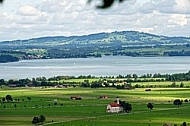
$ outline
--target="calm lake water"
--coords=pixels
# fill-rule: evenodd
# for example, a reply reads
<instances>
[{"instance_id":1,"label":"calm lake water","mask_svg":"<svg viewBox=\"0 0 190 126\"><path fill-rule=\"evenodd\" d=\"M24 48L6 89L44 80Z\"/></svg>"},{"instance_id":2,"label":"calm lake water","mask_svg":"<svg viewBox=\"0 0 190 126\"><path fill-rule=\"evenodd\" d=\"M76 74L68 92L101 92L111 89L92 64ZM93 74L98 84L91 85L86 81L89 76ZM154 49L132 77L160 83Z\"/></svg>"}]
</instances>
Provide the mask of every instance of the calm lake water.
<instances>
[{"instance_id":1,"label":"calm lake water","mask_svg":"<svg viewBox=\"0 0 190 126\"><path fill-rule=\"evenodd\" d=\"M104 56L106 57L98 58L82 58L60 59L53 59L31 60L25 60L18 62L6 63L0 64L0 79L13 79L18 78L16 79L25 78L40 77L44 76L45 77L51 77L61 75L72 75L76 76L83 75L106 76L116 76L120 74L123 75L132 74L136 74L140 75L150 73L154 74L155 73L159 73L164 74L168 73L170 74L174 73L187 72L190 70L190 57L137 57L115 56Z\"/></svg>"}]
</instances>

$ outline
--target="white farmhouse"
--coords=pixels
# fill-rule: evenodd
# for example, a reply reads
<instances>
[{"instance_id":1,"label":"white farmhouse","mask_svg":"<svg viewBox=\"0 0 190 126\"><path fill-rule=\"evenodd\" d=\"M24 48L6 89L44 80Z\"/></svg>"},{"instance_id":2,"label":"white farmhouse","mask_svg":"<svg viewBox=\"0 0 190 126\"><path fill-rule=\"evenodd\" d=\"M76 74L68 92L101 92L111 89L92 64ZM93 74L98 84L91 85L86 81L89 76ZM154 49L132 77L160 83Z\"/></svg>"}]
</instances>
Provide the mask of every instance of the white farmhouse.
<instances>
[{"instance_id":1,"label":"white farmhouse","mask_svg":"<svg viewBox=\"0 0 190 126\"><path fill-rule=\"evenodd\" d=\"M113 102L107 105L107 107L106 112L109 113L118 113L122 111L123 111L123 107L119 104L119 99L117 96L117 102Z\"/></svg>"}]
</instances>

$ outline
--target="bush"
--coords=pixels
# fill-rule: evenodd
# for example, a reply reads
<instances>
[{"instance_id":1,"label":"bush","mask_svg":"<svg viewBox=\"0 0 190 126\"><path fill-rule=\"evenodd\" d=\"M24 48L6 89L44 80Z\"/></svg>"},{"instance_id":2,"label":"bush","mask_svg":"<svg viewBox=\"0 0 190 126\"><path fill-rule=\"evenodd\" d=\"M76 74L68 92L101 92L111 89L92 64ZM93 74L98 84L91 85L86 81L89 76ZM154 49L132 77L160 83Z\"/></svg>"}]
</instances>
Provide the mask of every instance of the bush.
<instances>
[{"instance_id":1,"label":"bush","mask_svg":"<svg viewBox=\"0 0 190 126\"><path fill-rule=\"evenodd\" d=\"M188 102L188 99L185 99L184 102Z\"/></svg>"}]
</instances>

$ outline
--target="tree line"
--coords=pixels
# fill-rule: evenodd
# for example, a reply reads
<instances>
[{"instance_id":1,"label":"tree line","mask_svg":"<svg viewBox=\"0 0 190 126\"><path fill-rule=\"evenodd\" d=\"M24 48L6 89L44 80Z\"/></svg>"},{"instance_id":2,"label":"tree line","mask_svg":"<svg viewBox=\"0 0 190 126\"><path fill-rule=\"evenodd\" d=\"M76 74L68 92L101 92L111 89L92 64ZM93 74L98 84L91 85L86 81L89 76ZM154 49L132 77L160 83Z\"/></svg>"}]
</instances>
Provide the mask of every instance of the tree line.
<instances>
[{"instance_id":1,"label":"tree line","mask_svg":"<svg viewBox=\"0 0 190 126\"><path fill-rule=\"evenodd\" d=\"M147 56L151 57L158 56L190 56L190 53L189 44L179 45L157 45L153 46L147 45L142 46L132 45L125 45L124 43L118 42L113 42L115 43L105 44L86 44L88 45L80 44L76 44L64 45L64 47L61 45L54 46L48 47L50 46L44 45L43 47L40 45L35 47L31 46L32 47L22 46L16 46L13 51L13 48L8 46L3 46L1 47L0 56L3 55L0 59L0 63L7 62L11 62L20 60L39 59L44 59L65 58L83 58L94 57L111 56L109 55L118 56L124 56L139 57L143 57ZM38 52L33 50L33 49L38 50ZM13 58L17 60L12 60ZM39 51L42 50L44 51ZM162 51L157 51L160 50Z\"/></svg>"},{"instance_id":2,"label":"tree line","mask_svg":"<svg viewBox=\"0 0 190 126\"><path fill-rule=\"evenodd\" d=\"M11 79L7 80L3 79L0 79L0 86L3 85L14 87L34 86L36 87L41 86L55 86L59 85L68 86L74 86L89 87L93 88L104 87L115 87L119 89L130 88L142 88L145 86L139 84L131 85L131 83L137 82L160 82L171 81L172 83L173 84L167 86L170 87L184 87L184 84L182 83L179 85L178 86L175 82L185 81L189 81L190 79L190 71L186 73L166 74L162 74L158 73L152 74L146 74L139 76L136 74L130 74L124 75L112 76L98 77L89 75L87 76L82 75L77 77L73 76L57 76L48 78L44 77L40 77L29 79L30 78L22 79ZM84 79L84 81L67 81L71 79ZM117 85L117 83L120 83L120 85ZM150 85L151 87L154 85ZM91 79L92 81L89 80Z\"/></svg>"},{"instance_id":3,"label":"tree line","mask_svg":"<svg viewBox=\"0 0 190 126\"><path fill-rule=\"evenodd\" d=\"M12 62L16 62L20 60L19 59L18 57L15 57L11 55L0 55L0 63Z\"/></svg>"}]
</instances>

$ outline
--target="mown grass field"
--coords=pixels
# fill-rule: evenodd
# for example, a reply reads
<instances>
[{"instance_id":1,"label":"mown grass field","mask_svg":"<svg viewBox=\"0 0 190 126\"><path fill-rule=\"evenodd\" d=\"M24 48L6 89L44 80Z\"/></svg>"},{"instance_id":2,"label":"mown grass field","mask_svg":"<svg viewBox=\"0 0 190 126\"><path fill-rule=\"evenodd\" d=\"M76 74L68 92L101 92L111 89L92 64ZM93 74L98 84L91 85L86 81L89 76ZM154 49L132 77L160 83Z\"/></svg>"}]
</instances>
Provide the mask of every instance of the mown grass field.
<instances>
[{"instance_id":1,"label":"mown grass field","mask_svg":"<svg viewBox=\"0 0 190 126\"><path fill-rule=\"evenodd\" d=\"M179 107L173 105L173 100L178 98L183 100L190 99L190 88L152 88L152 91L147 91L143 88L136 89L130 90L118 90L114 88L101 88L97 89L87 88L24 88L6 88L4 87L0 89L0 95L1 99L7 95L11 95L13 99L19 99L19 101L14 101L10 103L0 103L0 126L30 126L34 125L31 122L34 116L44 115L47 119L43 125L52 126L149 126L161 126L165 123L175 124L179 125L185 122L190 123L190 102L184 103ZM120 113L114 114L106 113L106 108L107 104L114 101L117 96L123 101L131 103L133 110L129 113ZM146 106L149 102L153 103L154 107L152 111L148 110ZM70 97L73 96L80 96L83 100L71 100ZM99 99L97 98L102 95L106 95L109 97L106 99ZM28 100L27 97L31 97L31 100ZM56 101L57 105L53 105Z\"/></svg>"}]
</instances>

